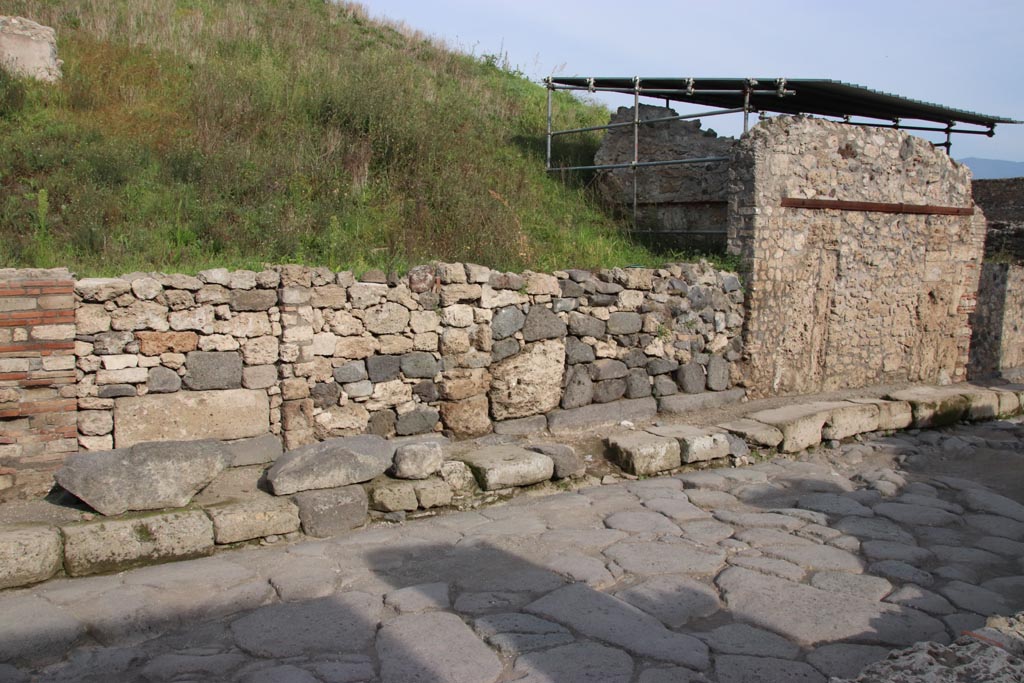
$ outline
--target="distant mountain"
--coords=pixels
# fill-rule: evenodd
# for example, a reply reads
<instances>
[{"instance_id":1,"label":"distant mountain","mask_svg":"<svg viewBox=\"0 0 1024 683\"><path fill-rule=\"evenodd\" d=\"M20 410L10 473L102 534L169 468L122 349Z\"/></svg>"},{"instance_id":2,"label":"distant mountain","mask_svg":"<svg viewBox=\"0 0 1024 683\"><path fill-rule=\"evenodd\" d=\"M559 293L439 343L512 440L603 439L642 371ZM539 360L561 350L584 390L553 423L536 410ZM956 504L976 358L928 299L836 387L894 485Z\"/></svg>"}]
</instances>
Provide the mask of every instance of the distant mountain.
<instances>
[{"instance_id":1,"label":"distant mountain","mask_svg":"<svg viewBox=\"0 0 1024 683\"><path fill-rule=\"evenodd\" d=\"M969 167L975 179L991 179L1024 177L1024 162L967 157L956 161Z\"/></svg>"}]
</instances>

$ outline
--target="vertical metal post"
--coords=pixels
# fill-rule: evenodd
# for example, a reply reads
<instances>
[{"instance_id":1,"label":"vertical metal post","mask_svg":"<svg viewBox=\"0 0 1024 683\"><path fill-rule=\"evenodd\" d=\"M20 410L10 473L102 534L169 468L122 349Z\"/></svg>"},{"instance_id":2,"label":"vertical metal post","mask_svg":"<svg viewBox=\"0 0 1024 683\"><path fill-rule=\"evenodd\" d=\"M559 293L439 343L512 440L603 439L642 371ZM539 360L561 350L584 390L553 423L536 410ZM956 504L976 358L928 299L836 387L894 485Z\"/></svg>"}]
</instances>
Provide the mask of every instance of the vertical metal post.
<instances>
[{"instance_id":1,"label":"vertical metal post","mask_svg":"<svg viewBox=\"0 0 1024 683\"><path fill-rule=\"evenodd\" d=\"M638 228L638 180L637 176L638 172L639 152L639 136L640 114L639 106L640 84L640 77L634 77L634 119L633 123L634 137L634 150L632 170L633 192L633 226L634 230Z\"/></svg>"},{"instance_id":2,"label":"vertical metal post","mask_svg":"<svg viewBox=\"0 0 1024 683\"><path fill-rule=\"evenodd\" d=\"M550 172L552 168L552 129L553 85L551 77L545 79L547 87L547 124L546 147L546 170Z\"/></svg>"},{"instance_id":3,"label":"vertical metal post","mask_svg":"<svg viewBox=\"0 0 1024 683\"><path fill-rule=\"evenodd\" d=\"M947 125L946 132L946 140L945 147L947 154L947 156L951 156L951 148L952 132L953 124L951 123Z\"/></svg>"},{"instance_id":4,"label":"vertical metal post","mask_svg":"<svg viewBox=\"0 0 1024 683\"><path fill-rule=\"evenodd\" d=\"M743 123L743 131L745 135L748 132L749 126L750 98L750 84L749 82L744 86Z\"/></svg>"}]
</instances>

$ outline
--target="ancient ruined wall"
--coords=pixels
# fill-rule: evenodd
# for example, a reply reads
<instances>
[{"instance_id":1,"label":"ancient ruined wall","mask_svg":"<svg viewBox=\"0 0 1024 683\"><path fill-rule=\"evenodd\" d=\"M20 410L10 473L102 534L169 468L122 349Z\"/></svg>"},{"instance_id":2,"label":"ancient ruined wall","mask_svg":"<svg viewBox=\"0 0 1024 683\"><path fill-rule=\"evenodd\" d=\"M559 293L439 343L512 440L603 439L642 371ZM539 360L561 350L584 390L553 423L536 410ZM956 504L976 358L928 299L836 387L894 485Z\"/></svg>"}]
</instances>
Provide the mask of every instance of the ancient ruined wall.
<instances>
[{"instance_id":1,"label":"ancient ruined wall","mask_svg":"<svg viewBox=\"0 0 1024 683\"><path fill-rule=\"evenodd\" d=\"M741 349L743 294L737 275L719 272L705 264L678 264L659 269L628 268L597 272L505 273L470 264L438 264L416 267L403 279L369 273L357 282L352 273L283 265L260 272L209 270L196 276L150 273L73 281L67 271L0 271L0 466L21 472L50 470L68 451L123 448L142 442L210 438L231 441L274 433L288 449L329 437L363 433L398 436L445 430L460 438L492 431L521 432L544 430L547 415L619 400L724 390L732 386Z\"/></svg>"},{"instance_id":2,"label":"ancient ruined wall","mask_svg":"<svg viewBox=\"0 0 1024 683\"><path fill-rule=\"evenodd\" d=\"M727 162L691 165L672 165L642 168L637 171L638 226L641 230L656 232L651 237L666 246L694 246L694 239L723 247L725 241L729 174ZM640 126L639 132L639 157L643 162L729 155L736 139L718 137L713 130L701 130L700 120L659 122ZM632 125L609 130L595 156L595 165L632 162L634 155L634 131ZM599 180L601 190L606 199L628 211L633 211L633 170L628 168L601 172ZM647 120L676 116L676 112L669 108L641 105L640 119ZM634 120L634 108L620 107L611 118L611 123L628 123Z\"/></svg>"},{"instance_id":3,"label":"ancient ruined wall","mask_svg":"<svg viewBox=\"0 0 1024 683\"><path fill-rule=\"evenodd\" d=\"M0 491L12 487L17 479L21 485L36 485L49 489L49 473L61 464L66 454L77 450L75 384L73 280L67 270L22 270L0 269Z\"/></svg>"},{"instance_id":4,"label":"ancient ruined wall","mask_svg":"<svg viewBox=\"0 0 1024 683\"><path fill-rule=\"evenodd\" d=\"M994 179L974 180L972 184L974 200L984 212L988 223L988 229L985 242L986 257L1003 260L1010 259L1024 262L1024 178L1011 178L1009 179Z\"/></svg>"},{"instance_id":5,"label":"ancient ruined wall","mask_svg":"<svg viewBox=\"0 0 1024 683\"><path fill-rule=\"evenodd\" d=\"M1005 375L1014 376L1012 371L1024 369L1024 265L985 262L982 267L976 308L971 318L972 332L969 372L970 378L984 378Z\"/></svg>"},{"instance_id":6,"label":"ancient ruined wall","mask_svg":"<svg viewBox=\"0 0 1024 683\"><path fill-rule=\"evenodd\" d=\"M980 211L971 216L881 212L861 209L785 208L782 199L813 199L972 208L970 173L924 140L900 132L857 127L803 117L778 117L760 123L739 144L732 167L735 189L730 206L730 250L743 257L749 307L744 342L744 377L754 394L802 393L899 381L947 382L964 380L969 343L968 314L973 310L984 238L984 218Z\"/></svg>"}]
</instances>

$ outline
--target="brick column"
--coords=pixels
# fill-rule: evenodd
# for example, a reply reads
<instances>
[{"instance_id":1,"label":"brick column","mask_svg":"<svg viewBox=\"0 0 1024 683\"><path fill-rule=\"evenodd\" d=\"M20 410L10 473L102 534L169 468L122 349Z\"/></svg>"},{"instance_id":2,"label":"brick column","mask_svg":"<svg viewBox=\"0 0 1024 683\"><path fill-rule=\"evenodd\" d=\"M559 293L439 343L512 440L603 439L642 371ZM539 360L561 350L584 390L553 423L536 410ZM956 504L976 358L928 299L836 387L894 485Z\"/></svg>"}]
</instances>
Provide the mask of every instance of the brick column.
<instances>
[{"instance_id":1,"label":"brick column","mask_svg":"<svg viewBox=\"0 0 1024 683\"><path fill-rule=\"evenodd\" d=\"M76 375L74 350L75 320L74 281L67 269L0 269L0 498L45 493L52 484L51 472L60 466L67 453L78 451L76 415Z\"/></svg>"}]
</instances>

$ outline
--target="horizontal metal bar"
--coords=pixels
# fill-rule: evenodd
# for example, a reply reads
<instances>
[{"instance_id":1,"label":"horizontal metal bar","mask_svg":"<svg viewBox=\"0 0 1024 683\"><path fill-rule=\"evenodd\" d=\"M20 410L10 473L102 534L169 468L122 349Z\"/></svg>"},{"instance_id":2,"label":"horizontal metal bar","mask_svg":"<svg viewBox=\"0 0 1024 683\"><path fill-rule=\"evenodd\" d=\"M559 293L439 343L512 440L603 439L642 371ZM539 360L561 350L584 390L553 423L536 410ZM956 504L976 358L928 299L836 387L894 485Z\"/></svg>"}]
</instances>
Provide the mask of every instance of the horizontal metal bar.
<instances>
[{"instance_id":1,"label":"horizontal metal bar","mask_svg":"<svg viewBox=\"0 0 1024 683\"><path fill-rule=\"evenodd\" d=\"M940 206L935 205L855 201L814 199L795 198L783 197L780 206L788 208L819 209L828 209L848 211L935 215L972 216L975 212L974 208L966 207Z\"/></svg>"},{"instance_id":2,"label":"horizontal metal bar","mask_svg":"<svg viewBox=\"0 0 1024 683\"><path fill-rule=\"evenodd\" d=\"M949 128L932 127L897 124L888 124L868 122L844 121L840 122L850 125L891 129L951 133L983 135L993 137L995 133L994 130L976 130Z\"/></svg>"},{"instance_id":3,"label":"horizontal metal bar","mask_svg":"<svg viewBox=\"0 0 1024 683\"><path fill-rule=\"evenodd\" d=\"M718 162L723 161L729 161L729 157L718 156L720 157L704 157L700 158L642 162L630 162L615 164L562 167L554 167L546 169L548 172L561 171L602 170L609 170L623 168L648 167L658 166L675 165Z\"/></svg>"},{"instance_id":4,"label":"horizontal metal bar","mask_svg":"<svg viewBox=\"0 0 1024 683\"><path fill-rule=\"evenodd\" d=\"M632 121L629 122L615 123L597 126L593 126L571 129L559 130L555 130L550 133L554 136L564 135L601 130L605 130L626 127L630 127L634 125Z\"/></svg>"},{"instance_id":5,"label":"horizontal metal bar","mask_svg":"<svg viewBox=\"0 0 1024 683\"><path fill-rule=\"evenodd\" d=\"M705 95L742 95L747 91L741 90L715 90L695 89L691 91L686 89L656 88L641 88L639 90L640 95L650 94ZM626 94L632 94L636 92L636 88L596 87L557 85L552 85L548 88L554 90L600 92L612 92ZM753 89L749 92L755 94L779 96L778 89ZM796 91L786 90L784 95L793 95Z\"/></svg>"}]
</instances>

